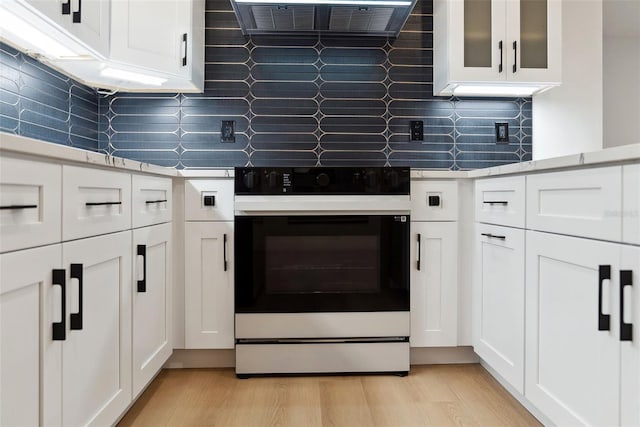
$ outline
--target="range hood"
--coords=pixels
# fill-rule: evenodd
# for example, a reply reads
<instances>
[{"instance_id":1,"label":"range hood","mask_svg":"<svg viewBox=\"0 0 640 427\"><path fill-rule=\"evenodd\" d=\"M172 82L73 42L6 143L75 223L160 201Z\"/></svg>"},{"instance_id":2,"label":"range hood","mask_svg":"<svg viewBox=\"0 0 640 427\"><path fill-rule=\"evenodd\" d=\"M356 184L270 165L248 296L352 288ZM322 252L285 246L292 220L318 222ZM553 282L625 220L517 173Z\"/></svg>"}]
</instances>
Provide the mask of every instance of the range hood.
<instances>
[{"instance_id":1,"label":"range hood","mask_svg":"<svg viewBox=\"0 0 640 427\"><path fill-rule=\"evenodd\" d=\"M281 0L230 0L244 35L277 34L312 34L317 33L341 35L397 36L408 18L417 0Z\"/></svg>"}]
</instances>

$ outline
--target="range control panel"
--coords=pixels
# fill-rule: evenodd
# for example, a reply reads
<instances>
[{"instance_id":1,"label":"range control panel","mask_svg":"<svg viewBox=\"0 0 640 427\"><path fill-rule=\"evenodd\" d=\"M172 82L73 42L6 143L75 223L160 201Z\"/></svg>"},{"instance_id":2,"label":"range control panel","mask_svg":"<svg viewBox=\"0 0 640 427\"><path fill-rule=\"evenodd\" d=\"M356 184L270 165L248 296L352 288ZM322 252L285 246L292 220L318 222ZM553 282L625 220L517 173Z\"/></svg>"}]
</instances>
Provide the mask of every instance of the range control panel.
<instances>
[{"instance_id":1,"label":"range control panel","mask_svg":"<svg viewBox=\"0 0 640 427\"><path fill-rule=\"evenodd\" d=\"M342 195L408 195L410 190L410 169L406 167L333 167L291 168L243 167L245 168L235 168L235 194L246 195L305 195L309 194Z\"/></svg>"}]
</instances>

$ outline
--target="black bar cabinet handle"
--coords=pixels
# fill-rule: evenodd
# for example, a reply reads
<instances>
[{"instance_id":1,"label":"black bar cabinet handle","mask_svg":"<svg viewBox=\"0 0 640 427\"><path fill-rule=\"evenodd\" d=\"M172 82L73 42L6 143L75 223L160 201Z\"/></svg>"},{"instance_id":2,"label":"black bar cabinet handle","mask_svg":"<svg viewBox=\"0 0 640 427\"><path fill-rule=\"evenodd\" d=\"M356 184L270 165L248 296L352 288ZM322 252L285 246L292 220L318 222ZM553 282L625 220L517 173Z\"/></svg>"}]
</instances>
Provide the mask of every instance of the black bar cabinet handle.
<instances>
[{"instance_id":1,"label":"black bar cabinet handle","mask_svg":"<svg viewBox=\"0 0 640 427\"><path fill-rule=\"evenodd\" d=\"M167 202L167 199L161 199L159 200L145 201L145 204L157 204Z\"/></svg>"},{"instance_id":2,"label":"black bar cabinet handle","mask_svg":"<svg viewBox=\"0 0 640 427\"><path fill-rule=\"evenodd\" d=\"M101 206L116 205L120 205L123 203L119 201L117 202L87 202L86 201L85 206Z\"/></svg>"},{"instance_id":3,"label":"black bar cabinet handle","mask_svg":"<svg viewBox=\"0 0 640 427\"><path fill-rule=\"evenodd\" d=\"M39 206L37 205L7 205L3 206L0 206L0 210L14 210L31 209L36 208Z\"/></svg>"},{"instance_id":4,"label":"black bar cabinet handle","mask_svg":"<svg viewBox=\"0 0 640 427\"><path fill-rule=\"evenodd\" d=\"M146 245L137 245L137 255L143 257L143 278L137 281L137 292L141 293L146 291L147 264L146 261Z\"/></svg>"},{"instance_id":5,"label":"black bar cabinet handle","mask_svg":"<svg viewBox=\"0 0 640 427\"><path fill-rule=\"evenodd\" d=\"M494 205L492 204L508 205L509 202L507 201L483 201L483 204L487 204Z\"/></svg>"},{"instance_id":6,"label":"black bar cabinet handle","mask_svg":"<svg viewBox=\"0 0 640 427\"><path fill-rule=\"evenodd\" d=\"M632 270L621 270L620 273L620 341L633 341L633 323L626 323L624 320L624 288L628 286L632 287Z\"/></svg>"},{"instance_id":7,"label":"black bar cabinet handle","mask_svg":"<svg viewBox=\"0 0 640 427\"><path fill-rule=\"evenodd\" d=\"M502 73L503 69L503 41L501 40L500 39L499 44L500 58L499 69L499 73Z\"/></svg>"},{"instance_id":8,"label":"black bar cabinet handle","mask_svg":"<svg viewBox=\"0 0 640 427\"><path fill-rule=\"evenodd\" d=\"M228 267L227 254L227 236L226 232L223 236L223 255L224 271L227 271Z\"/></svg>"},{"instance_id":9,"label":"black bar cabinet handle","mask_svg":"<svg viewBox=\"0 0 640 427\"><path fill-rule=\"evenodd\" d=\"M421 269L421 235L419 232L417 235L417 270L420 271Z\"/></svg>"},{"instance_id":10,"label":"black bar cabinet handle","mask_svg":"<svg viewBox=\"0 0 640 427\"><path fill-rule=\"evenodd\" d=\"M516 73L517 69L517 41L514 41L513 44L514 56L514 60L512 72L515 73Z\"/></svg>"},{"instance_id":11,"label":"black bar cabinet handle","mask_svg":"<svg viewBox=\"0 0 640 427\"><path fill-rule=\"evenodd\" d=\"M73 12L73 17L72 19L73 23L81 23L81 16L82 0L78 0L78 10Z\"/></svg>"},{"instance_id":12,"label":"black bar cabinet handle","mask_svg":"<svg viewBox=\"0 0 640 427\"><path fill-rule=\"evenodd\" d=\"M187 43L187 33L184 33L182 36L182 40L184 44L184 55L182 59L182 66L186 66L187 64L187 50L188 52Z\"/></svg>"},{"instance_id":13,"label":"black bar cabinet handle","mask_svg":"<svg viewBox=\"0 0 640 427\"><path fill-rule=\"evenodd\" d=\"M52 272L52 286L61 286L61 322L52 322L52 339L55 341L64 341L66 338L66 271L63 269L54 269Z\"/></svg>"},{"instance_id":14,"label":"black bar cabinet handle","mask_svg":"<svg viewBox=\"0 0 640 427\"><path fill-rule=\"evenodd\" d=\"M70 314L70 330L82 330L83 326L83 264L70 264L70 277L78 279L79 286L78 301L78 312Z\"/></svg>"},{"instance_id":15,"label":"black bar cabinet handle","mask_svg":"<svg viewBox=\"0 0 640 427\"><path fill-rule=\"evenodd\" d=\"M71 13L71 0L67 0L67 1L62 3L62 14L65 15L70 15Z\"/></svg>"},{"instance_id":16,"label":"black bar cabinet handle","mask_svg":"<svg viewBox=\"0 0 640 427\"><path fill-rule=\"evenodd\" d=\"M491 238L502 240L506 240L506 236L502 235L494 235L490 233L481 233L481 235L486 237Z\"/></svg>"},{"instance_id":17,"label":"black bar cabinet handle","mask_svg":"<svg viewBox=\"0 0 640 427\"><path fill-rule=\"evenodd\" d=\"M600 265L599 268L598 298L598 331L606 331L610 330L610 315L603 314L602 310L603 290L603 281L611 279L611 265Z\"/></svg>"}]
</instances>

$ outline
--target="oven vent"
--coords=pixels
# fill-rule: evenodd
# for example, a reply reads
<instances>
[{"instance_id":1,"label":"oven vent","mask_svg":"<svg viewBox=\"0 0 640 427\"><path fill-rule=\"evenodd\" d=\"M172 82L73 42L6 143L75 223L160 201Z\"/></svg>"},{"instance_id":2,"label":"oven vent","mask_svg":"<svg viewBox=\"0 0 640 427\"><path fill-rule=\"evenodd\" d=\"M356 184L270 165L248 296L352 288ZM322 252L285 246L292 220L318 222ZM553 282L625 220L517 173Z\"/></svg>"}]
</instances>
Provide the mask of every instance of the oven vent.
<instances>
[{"instance_id":1,"label":"oven vent","mask_svg":"<svg viewBox=\"0 0 640 427\"><path fill-rule=\"evenodd\" d=\"M394 11L394 8L372 7L332 7L329 25L330 31L345 32L381 32L386 31Z\"/></svg>"},{"instance_id":2,"label":"oven vent","mask_svg":"<svg viewBox=\"0 0 640 427\"><path fill-rule=\"evenodd\" d=\"M314 14L315 10L315 6L277 6L255 5L251 7L255 23L255 29L262 31L313 31L315 19Z\"/></svg>"}]
</instances>

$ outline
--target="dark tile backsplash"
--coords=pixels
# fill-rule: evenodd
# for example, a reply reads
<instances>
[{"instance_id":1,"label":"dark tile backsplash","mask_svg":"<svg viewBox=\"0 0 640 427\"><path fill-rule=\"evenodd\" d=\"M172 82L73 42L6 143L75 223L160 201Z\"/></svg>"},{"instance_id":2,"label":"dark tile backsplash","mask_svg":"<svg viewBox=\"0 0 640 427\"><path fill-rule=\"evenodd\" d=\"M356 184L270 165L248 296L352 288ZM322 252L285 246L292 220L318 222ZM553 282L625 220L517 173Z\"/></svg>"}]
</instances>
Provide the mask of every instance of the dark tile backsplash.
<instances>
[{"instance_id":1,"label":"dark tile backsplash","mask_svg":"<svg viewBox=\"0 0 640 427\"><path fill-rule=\"evenodd\" d=\"M430 0L419 2L400 36L393 41L376 37L275 36L243 37L227 0L207 1L205 58L206 62L205 92L201 94L120 94L104 97L4 45L0 45L2 57L0 129L49 141L107 152L115 155L177 168L198 168L255 165L393 165L445 169L469 169L531 160L531 99L467 99L432 97L432 21ZM220 143L221 120L235 120L236 143ZM510 144L495 145L494 125L496 121L509 123ZM422 120L424 124L424 142L409 142L409 124L410 120Z\"/></svg>"},{"instance_id":2,"label":"dark tile backsplash","mask_svg":"<svg viewBox=\"0 0 640 427\"><path fill-rule=\"evenodd\" d=\"M5 44L0 43L0 131L6 132L94 151L98 150L98 96L95 90L79 83Z\"/></svg>"}]
</instances>

